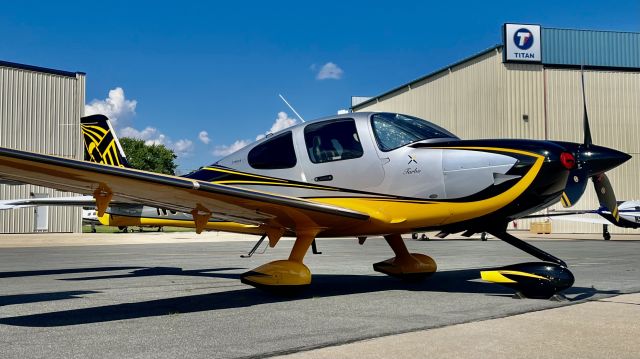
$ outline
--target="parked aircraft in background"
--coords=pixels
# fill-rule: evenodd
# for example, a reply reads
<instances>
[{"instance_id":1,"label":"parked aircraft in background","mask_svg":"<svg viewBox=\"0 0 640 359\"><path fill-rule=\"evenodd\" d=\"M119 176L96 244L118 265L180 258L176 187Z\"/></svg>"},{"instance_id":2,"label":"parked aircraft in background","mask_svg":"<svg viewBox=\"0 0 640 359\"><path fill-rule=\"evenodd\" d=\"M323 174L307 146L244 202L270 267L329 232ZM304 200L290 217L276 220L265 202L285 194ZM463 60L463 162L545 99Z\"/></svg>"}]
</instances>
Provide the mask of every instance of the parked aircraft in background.
<instances>
[{"instance_id":1,"label":"parked aircraft in background","mask_svg":"<svg viewBox=\"0 0 640 359\"><path fill-rule=\"evenodd\" d=\"M584 143L529 140L463 140L433 123L406 115L379 112L343 114L293 126L258 141L206 167L182 177L163 175L121 167L115 161L100 164L4 148L0 148L0 177L95 196L99 216L105 214L112 200L191 213L198 233L205 229L211 217L230 222L230 231L240 231L241 226L248 226L267 235L271 246L275 246L283 235L296 237L289 259L271 262L243 274L241 281L260 288L281 289L301 288L311 283L311 272L302 262L315 237L354 237L383 236L395 254L393 258L374 264L374 270L390 275L410 279L424 278L436 271L436 262L427 255L408 252L401 234L439 229L442 239L451 233L463 232L467 235L486 232L544 261L482 272L482 278L512 287L528 297L548 297L572 285L574 278L564 261L509 234L506 229L509 222L548 207L561 199L566 206L576 202L585 190L587 179L593 178L599 197L617 220L618 210L612 188L604 173L630 159L628 154L592 144L585 105ZM113 145L102 142L105 136L98 134L94 153L113 153Z\"/></svg>"},{"instance_id":2,"label":"parked aircraft in background","mask_svg":"<svg viewBox=\"0 0 640 359\"><path fill-rule=\"evenodd\" d=\"M100 224L95 209L95 199L91 196L72 196L70 197L60 197L44 198L40 197L36 198L17 199L11 200L0 200L0 210L9 210L32 207L43 206L78 206L83 207L82 219L83 224L94 226Z\"/></svg>"},{"instance_id":3,"label":"parked aircraft in background","mask_svg":"<svg viewBox=\"0 0 640 359\"><path fill-rule=\"evenodd\" d=\"M623 228L630 228L635 229L640 227L640 201L618 201L618 213L619 217L617 221L612 212L602 205L597 209L593 210L559 210L555 211L551 210L546 214L528 216L527 218L539 218L544 217L552 219L563 220L587 223L603 224L603 238L608 241L611 237L607 226L612 225Z\"/></svg>"}]
</instances>

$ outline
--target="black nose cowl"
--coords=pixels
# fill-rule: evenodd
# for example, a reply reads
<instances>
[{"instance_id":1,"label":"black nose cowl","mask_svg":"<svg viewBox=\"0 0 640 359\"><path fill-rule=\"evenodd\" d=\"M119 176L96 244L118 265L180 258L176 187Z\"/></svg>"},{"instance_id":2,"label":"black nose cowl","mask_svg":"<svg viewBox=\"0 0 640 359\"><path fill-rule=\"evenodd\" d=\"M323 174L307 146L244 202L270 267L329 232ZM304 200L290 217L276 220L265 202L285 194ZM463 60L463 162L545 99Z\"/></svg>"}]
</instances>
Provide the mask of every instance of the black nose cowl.
<instances>
[{"instance_id":1,"label":"black nose cowl","mask_svg":"<svg viewBox=\"0 0 640 359\"><path fill-rule=\"evenodd\" d=\"M588 175L590 177L596 174L608 171L620 165L630 159L631 156L623 152L613 149L605 147L593 145L582 147L578 150L578 163L587 169Z\"/></svg>"}]
</instances>

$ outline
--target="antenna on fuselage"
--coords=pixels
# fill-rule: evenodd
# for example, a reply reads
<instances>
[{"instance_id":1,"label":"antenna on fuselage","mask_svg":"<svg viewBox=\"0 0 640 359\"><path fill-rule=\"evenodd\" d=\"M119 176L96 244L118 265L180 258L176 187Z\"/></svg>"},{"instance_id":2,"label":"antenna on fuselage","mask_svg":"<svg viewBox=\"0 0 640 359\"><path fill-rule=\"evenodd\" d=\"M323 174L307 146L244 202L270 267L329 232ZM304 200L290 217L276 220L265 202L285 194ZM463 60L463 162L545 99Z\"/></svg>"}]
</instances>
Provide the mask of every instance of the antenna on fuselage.
<instances>
[{"instance_id":1,"label":"antenna on fuselage","mask_svg":"<svg viewBox=\"0 0 640 359\"><path fill-rule=\"evenodd\" d=\"M278 94L278 95L285 103L295 114L304 124L305 120L298 113L287 101L281 94Z\"/></svg>"}]
</instances>

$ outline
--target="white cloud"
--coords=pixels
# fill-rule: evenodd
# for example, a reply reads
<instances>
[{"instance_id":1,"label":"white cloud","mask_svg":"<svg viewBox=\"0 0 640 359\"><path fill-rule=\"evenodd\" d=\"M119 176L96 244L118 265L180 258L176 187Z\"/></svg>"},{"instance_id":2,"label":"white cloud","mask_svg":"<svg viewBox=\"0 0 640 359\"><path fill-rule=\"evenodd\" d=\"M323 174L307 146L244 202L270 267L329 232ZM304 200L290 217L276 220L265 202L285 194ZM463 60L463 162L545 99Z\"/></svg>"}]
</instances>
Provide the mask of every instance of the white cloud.
<instances>
[{"instance_id":1,"label":"white cloud","mask_svg":"<svg viewBox=\"0 0 640 359\"><path fill-rule=\"evenodd\" d=\"M260 134L256 136L256 140L260 140L270 133L274 133L294 125L298 123L297 119L290 118L286 112L280 111L277 116L269 131L265 132L264 134ZM216 146L213 152L214 155L219 156L225 156L230 154L250 144L252 142L249 140L236 140L233 144L229 145L224 145Z\"/></svg>"},{"instance_id":2,"label":"white cloud","mask_svg":"<svg viewBox=\"0 0 640 359\"><path fill-rule=\"evenodd\" d=\"M337 111L338 116L339 115L348 114L349 112L349 111L345 109L341 109Z\"/></svg>"},{"instance_id":3,"label":"white cloud","mask_svg":"<svg viewBox=\"0 0 640 359\"><path fill-rule=\"evenodd\" d=\"M139 139L145 141L145 145L162 145L174 151L178 157L182 157L189 156L193 153L194 147L193 141L186 139L181 139L175 142L162 133L157 128L151 127L147 127L141 131L138 130L132 127L125 127L119 131L119 136Z\"/></svg>"},{"instance_id":4,"label":"white cloud","mask_svg":"<svg viewBox=\"0 0 640 359\"><path fill-rule=\"evenodd\" d=\"M186 156L190 155L193 151L194 149L194 145L192 141L190 140L184 139L180 139L182 140L179 140L173 144L173 148L176 153L177 156Z\"/></svg>"},{"instance_id":5,"label":"white cloud","mask_svg":"<svg viewBox=\"0 0 640 359\"><path fill-rule=\"evenodd\" d=\"M247 140L238 140L233 143L234 144L228 145L229 146L225 145L216 146L213 152L214 155L219 156L226 156L239 150L251 143L251 141Z\"/></svg>"},{"instance_id":6,"label":"white cloud","mask_svg":"<svg viewBox=\"0 0 640 359\"><path fill-rule=\"evenodd\" d=\"M119 131L119 136L123 137L127 137L145 140L145 141L150 140L154 138L160 137L164 137L164 135L160 134L156 128L150 127L146 127L144 130L140 131L132 127L125 127Z\"/></svg>"},{"instance_id":7,"label":"white cloud","mask_svg":"<svg viewBox=\"0 0 640 359\"><path fill-rule=\"evenodd\" d=\"M122 126L124 121L126 121L135 116L135 111L137 104L137 100L127 100L124 91L121 87L117 87L114 89L110 90L107 98L103 100L94 99L90 103L85 105L85 116L97 114L102 114L108 117L111 121L114 127Z\"/></svg>"},{"instance_id":8,"label":"white cloud","mask_svg":"<svg viewBox=\"0 0 640 359\"><path fill-rule=\"evenodd\" d=\"M332 62L328 62L322 66L315 78L319 80L332 79L338 80L342 78L344 72L339 66Z\"/></svg>"},{"instance_id":9,"label":"white cloud","mask_svg":"<svg viewBox=\"0 0 640 359\"><path fill-rule=\"evenodd\" d=\"M108 117L120 137L129 137L144 140L146 145L163 145L173 150L178 157L188 156L193 152L194 148L193 141L186 139L182 139L175 142L154 127L145 127L142 131L127 125L135 116L136 112L137 100L127 100L124 91L121 87L117 87L109 91L108 97L103 100L94 99L90 103L85 105L85 115L102 114Z\"/></svg>"},{"instance_id":10,"label":"white cloud","mask_svg":"<svg viewBox=\"0 0 640 359\"><path fill-rule=\"evenodd\" d=\"M282 111L278 113L277 117L274 122L269 131L265 132L265 134L261 134L256 137L256 140L258 140L265 137L265 135L271 133L275 133L279 131L292 126L296 124L297 120L293 118L290 118L286 112Z\"/></svg>"},{"instance_id":11,"label":"white cloud","mask_svg":"<svg viewBox=\"0 0 640 359\"><path fill-rule=\"evenodd\" d=\"M210 139L207 131L201 131L198 136L199 140L203 143L205 144L209 144L210 143Z\"/></svg>"}]
</instances>

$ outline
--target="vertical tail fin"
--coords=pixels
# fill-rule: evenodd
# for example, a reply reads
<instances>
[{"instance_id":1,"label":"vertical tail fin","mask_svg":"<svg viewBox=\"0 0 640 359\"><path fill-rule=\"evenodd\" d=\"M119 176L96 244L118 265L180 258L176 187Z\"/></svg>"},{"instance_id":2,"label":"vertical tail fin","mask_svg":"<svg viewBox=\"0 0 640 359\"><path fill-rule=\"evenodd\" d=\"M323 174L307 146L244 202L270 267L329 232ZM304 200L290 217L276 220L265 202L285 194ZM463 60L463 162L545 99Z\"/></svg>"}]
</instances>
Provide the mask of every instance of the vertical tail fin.
<instances>
[{"instance_id":1,"label":"vertical tail fin","mask_svg":"<svg viewBox=\"0 0 640 359\"><path fill-rule=\"evenodd\" d=\"M103 115L92 115L81 118L81 126L84 143L84 159L87 161L121 167L130 167L120 143L114 131L108 118Z\"/></svg>"}]
</instances>

